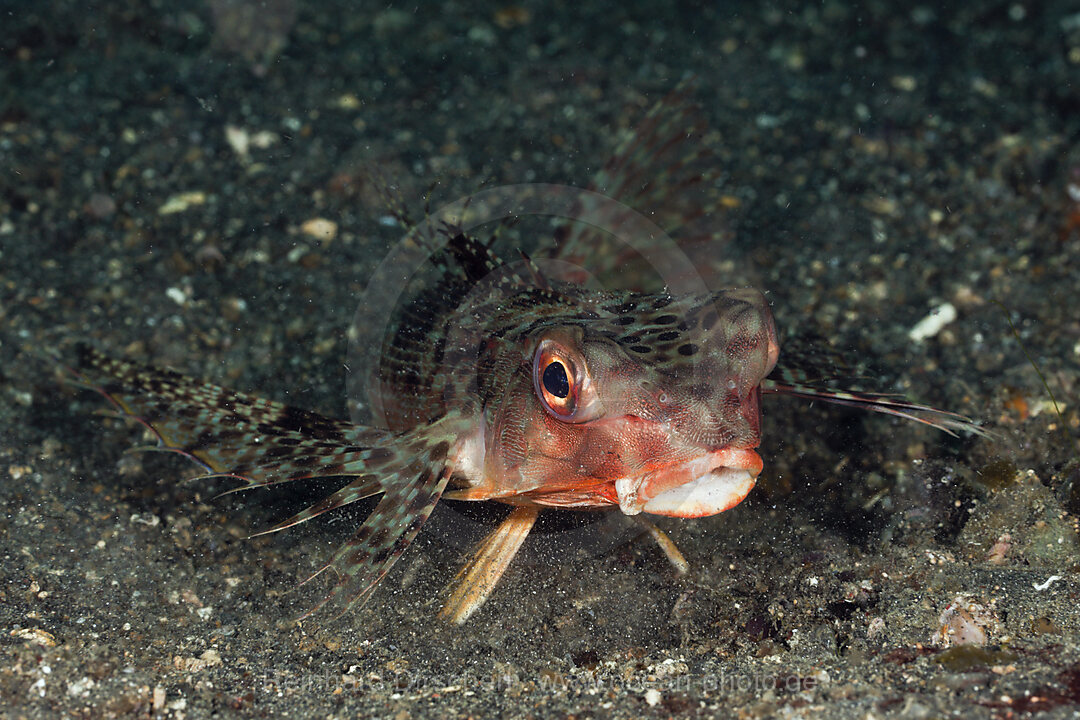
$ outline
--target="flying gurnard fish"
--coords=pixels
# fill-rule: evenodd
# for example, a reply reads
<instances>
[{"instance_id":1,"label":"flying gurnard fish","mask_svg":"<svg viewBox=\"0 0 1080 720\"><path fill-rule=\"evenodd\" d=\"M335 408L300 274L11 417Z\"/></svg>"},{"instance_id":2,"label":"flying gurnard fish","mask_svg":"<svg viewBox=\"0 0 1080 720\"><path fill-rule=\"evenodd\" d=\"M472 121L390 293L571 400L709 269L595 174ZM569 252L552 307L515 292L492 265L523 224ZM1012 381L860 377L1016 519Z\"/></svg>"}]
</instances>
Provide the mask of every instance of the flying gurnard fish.
<instances>
[{"instance_id":1,"label":"flying gurnard fish","mask_svg":"<svg viewBox=\"0 0 1080 720\"><path fill-rule=\"evenodd\" d=\"M416 234L429 248L435 280L400 302L379 339L369 401L385 418L385 428L339 420L80 348L71 371L76 383L99 390L122 416L139 421L157 436L159 447L186 455L212 475L239 478L243 490L326 476L348 480L341 488L265 532L284 529L367 497L382 495L375 509L322 569L333 568L339 577L326 599L344 610L365 600L416 536L439 500L498 501L512 506L511 512L479 545L450 588L441 615L460 624L482 606L544 508L615 509L632 516L706 517L728 510L744 499L764 466L759 455L761 395L784 394L861 407L922 422L946 431L983 432L967 418L891 396L851 392L835 387L836 364L827 348L794 341L781 346L765 296L751 288L688 291L591 290L572 273L550 278L529 257L510 265L456 223L442 222ZM589 188L644 212L669 231L709 216L714 204L705 197L719 174L688 89L683 86L654 106L596 177ZM566 223L554 229L552 257L571 267L599 270L622 262L618 240L590 225ZM686 566L680 552L654 524L642 521L678 569Z\"/></svg>"}]
</instances>

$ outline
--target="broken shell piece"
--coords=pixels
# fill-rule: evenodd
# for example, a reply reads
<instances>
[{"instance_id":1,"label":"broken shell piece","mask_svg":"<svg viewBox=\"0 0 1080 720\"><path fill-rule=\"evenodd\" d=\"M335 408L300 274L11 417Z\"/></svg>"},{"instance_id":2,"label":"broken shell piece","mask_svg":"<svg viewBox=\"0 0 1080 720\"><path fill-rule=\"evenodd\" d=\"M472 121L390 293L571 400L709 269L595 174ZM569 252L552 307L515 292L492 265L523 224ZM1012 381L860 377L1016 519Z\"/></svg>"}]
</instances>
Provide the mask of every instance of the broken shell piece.
<instances>
[{"instance_id":1,"label":"broken shell piece","mask_svg":"<svg viewBox=\"0 0 1080 720\"><path fill-rule=\"evenodd\" d=\"M977 602L969 594L959 594L945 608L939 618L940 625L931 639L934 644L943 647L966 645L985 646L990 637L1000 632L1000 626L993 608Z\"/></svg>"},{"instance_id":2,"label":"broken shell piece","mask_svg":"<svg viewBox=\"0 0 1080 720\"><path fill-rule=\"evenodd\" d=\"M301 232L306 235L315 238L324 242L328 242L336 237L338 230L337 224L333 221L319 217L315 217L304 222L300 227Z\"/></svg>"},{"instance_id":3,"label":"broken shell piece","mask_svg":"<svg viewBox=\"0 0 1080 720\"><path fill-rule=\"evenodd\" d=\"M916 324L908 333L910 339L915 342L920 342L936 335L948 324L957 319L957 310L951 303L945 302L932 309L930 313Z\"/></svg>"},{"instance_id":4,"label":"broken shell piece","mask_svg":"<svg viewBox=\"0 0 1080 720\"><path fill-rule=\"evenodd\" d=\"M1008 533L1004 533L998 539L992 547L986 559L988 563L999 565L1005 564L1007 555L1012 546L1012 536Z\"/></svg>"}]
</instances>

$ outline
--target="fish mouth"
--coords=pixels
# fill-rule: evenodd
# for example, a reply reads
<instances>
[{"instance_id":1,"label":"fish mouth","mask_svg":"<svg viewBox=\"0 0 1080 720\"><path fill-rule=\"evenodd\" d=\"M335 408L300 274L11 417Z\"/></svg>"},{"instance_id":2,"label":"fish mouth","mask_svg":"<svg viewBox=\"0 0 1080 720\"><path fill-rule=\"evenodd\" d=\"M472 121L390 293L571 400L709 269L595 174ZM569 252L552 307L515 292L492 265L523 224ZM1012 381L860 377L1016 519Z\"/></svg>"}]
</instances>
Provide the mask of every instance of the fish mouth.
<instances>
[{"instance_id":1,"label":"fish mouth","mask_svg":"<svg viewBox=\"0 0 1080 720\"><path fill-rule=\"evenodd\" d=\"M753 487L764 464L755 451L746 449L726 448L683 462L656 468L640 476L619 478L614 484L620 508L624 514L635 515L643 512L663 516L687 518L706 517L728 510L742 501Z\"/></svg>"}]
</instances>

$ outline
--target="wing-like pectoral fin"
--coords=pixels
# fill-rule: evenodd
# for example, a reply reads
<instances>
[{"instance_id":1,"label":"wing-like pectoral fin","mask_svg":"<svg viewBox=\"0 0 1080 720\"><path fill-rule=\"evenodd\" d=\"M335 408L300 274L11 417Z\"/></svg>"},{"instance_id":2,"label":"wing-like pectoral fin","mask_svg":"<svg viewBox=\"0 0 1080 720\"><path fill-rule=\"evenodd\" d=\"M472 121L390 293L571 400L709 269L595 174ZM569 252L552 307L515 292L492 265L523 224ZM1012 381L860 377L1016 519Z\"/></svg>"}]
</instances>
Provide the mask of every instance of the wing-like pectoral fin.
<instances>
[{"instance_id":1,"label":"wing-like pectoral fin","mask_svg":"<svg viewBox=\"0 0 1080 720\"><path fill-rule=\"evenodd\" d=\"M394 439L388 431L369 428L188 378L173 371L154 368L109 357L87 346L79 347L73 365L67 368L69 380L75 385L96 390L112 405L109 415L139 422L159 440L156 449L177 453L197 462L208 474L236 477L244 481L240 489L273 485L294 480L337 475L359 475L385 464Z\"/></svg>"},{"instance_id":2,"label":"wing-like pectoral fin","mask_svg":"<svg viewBox=\"0 0 1080 720\"><path fill-rule=\"evenodd\" d=\"M381 492L384 497L354 535L322 569L334 568L339 579L326 600L343 611L364 601L412 541L442 495L450 475L446 459L451 446L470 426L457 415L445 416L407 435L361 426L184 377L180 374L111 358L83 346L68 374L75 384L99 391L113 406L115 416L139 421L159 439L157 449L179 453L199 463L211 475L241 479L238 491L309 478L348 477L353 480L334 493L266 531L273 533Z\"/></svg>"},{"instance_id":3,"label":"wing-like pectoral fin","mask_svg":"<svg viewBox=\"0 0 1080 720\"><path fill-rule=\"evenodd\" d=\"M515 556L534 524L539 514L539 508L531 506L516 507L505 520L482 541L468 562L458 574L448 589L448 599L440 613L440 617L459 625L467 621L472 614L482 606Z\"/></svg>"}]
</instances>

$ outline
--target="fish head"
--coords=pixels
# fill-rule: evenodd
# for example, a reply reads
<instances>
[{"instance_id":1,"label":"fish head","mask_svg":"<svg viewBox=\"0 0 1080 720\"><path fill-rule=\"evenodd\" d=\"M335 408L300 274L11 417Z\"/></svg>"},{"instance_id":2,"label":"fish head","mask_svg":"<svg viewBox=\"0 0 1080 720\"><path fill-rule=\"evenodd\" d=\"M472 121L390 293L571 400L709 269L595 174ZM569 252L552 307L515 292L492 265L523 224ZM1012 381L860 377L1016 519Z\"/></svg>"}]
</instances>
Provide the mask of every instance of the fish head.
<instances>
[{"instance_id":1,"label":"fish head","mask_svg":"<svg viewBox=\"0 0 1080 720\"><path fill-rule=\"evenodd\" d=\"M536 327L527 341L519 381L489 416L488 470L502 476L500 483L541 504L577 506L618 505L625 514L649 513L681 517L702 517L722 512L740 502L753 486L763 464L755 449L760 441L759 385L777 361L778 345L771 313L763 294L753 289L737 289L684 298L640 295L623 302L597 305L590 317Z\"/></svg>"}]
</instances>

